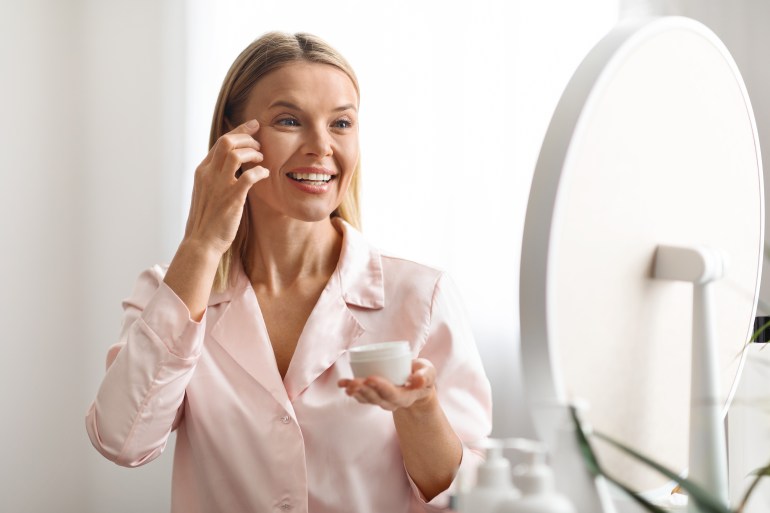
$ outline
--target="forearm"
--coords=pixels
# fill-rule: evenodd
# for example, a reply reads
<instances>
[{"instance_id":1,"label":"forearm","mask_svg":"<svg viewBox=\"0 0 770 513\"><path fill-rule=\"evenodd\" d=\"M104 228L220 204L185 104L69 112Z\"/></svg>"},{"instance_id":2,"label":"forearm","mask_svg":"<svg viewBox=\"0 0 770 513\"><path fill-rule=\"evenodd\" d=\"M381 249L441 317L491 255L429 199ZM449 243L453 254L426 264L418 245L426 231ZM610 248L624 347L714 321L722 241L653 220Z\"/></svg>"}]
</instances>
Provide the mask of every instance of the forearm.
<instances>
[{"instance_id":1,"label":"forearm","mask_svg":"<svg viewBox=\"0 0 770 513\"><path fill-rule=\"evenodd\" d=\"M187 309L170 288L160 282L161 276L154 269L140 276L134 295L124 302L124 326L119 343L111 348L108 357L108 369L87 417L87 428L94 446L109 459L124 466L135 466L151 459L159 454L166 442L184 398L185 390L200 355L205 324L190 321Z\"/></svg>"},{"instance_id":2,"label":"forearm","mask_svg":"<svg viewBox=\"0 0 770 513\"><path fill-rule=\"evenodd\" d=\"M406 469L414 482L428 501L449 487L461 462L462 456L462 445L447 419L439 402L434 388L431 395L407 408L402 408L394 411L393 416Z\"/></svg>"},{"instance_id":3,"label":"forearm","mask_svg":"<svg viewBox=\"0 0 770 513\"><path fill-rule=\"evenodd\" d=\"M87 415L87 430L94 446L107 458L122 466L137 466L157 457L164 448L184 397L185 388L197 358L179 358L146 337L129 350L125 348L110 368ZM129 352L143 352L139 356Z\"/></svg>"},{"instance_id":4,"label":"forearm","mask_svg":"<svg viewBox=\"0 0 770 513\"><path fill-rule=\"evenodd\" d=\"M221 257L219 253L195 241L185 240L180 245L172 261L164 278L164 282L169 286L188 308L191 320L200 321L207 306L212 286Z\"/></svg>"}]
</instances>

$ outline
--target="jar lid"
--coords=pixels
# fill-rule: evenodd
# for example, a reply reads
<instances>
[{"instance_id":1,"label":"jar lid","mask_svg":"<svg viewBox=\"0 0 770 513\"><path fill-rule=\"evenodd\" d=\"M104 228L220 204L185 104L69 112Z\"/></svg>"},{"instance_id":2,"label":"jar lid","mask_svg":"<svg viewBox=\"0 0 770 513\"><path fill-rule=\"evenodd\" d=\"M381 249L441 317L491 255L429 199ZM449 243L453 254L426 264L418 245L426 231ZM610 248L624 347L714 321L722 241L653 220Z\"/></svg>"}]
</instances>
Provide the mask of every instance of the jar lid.
<instances>
[{"instance_id":1,"label":"jar lid","mask_svg":"<svg viewBox=\"0 0 770 513\"><path fill-rule=\"evenodd\" d=\"M352 348L349 349L350 357L350 361L367 361L385 359L403 356L410 353L410 347L408 341L394 341L392 342L385 342L369 344Z\"/></svg>"}]
</instances>

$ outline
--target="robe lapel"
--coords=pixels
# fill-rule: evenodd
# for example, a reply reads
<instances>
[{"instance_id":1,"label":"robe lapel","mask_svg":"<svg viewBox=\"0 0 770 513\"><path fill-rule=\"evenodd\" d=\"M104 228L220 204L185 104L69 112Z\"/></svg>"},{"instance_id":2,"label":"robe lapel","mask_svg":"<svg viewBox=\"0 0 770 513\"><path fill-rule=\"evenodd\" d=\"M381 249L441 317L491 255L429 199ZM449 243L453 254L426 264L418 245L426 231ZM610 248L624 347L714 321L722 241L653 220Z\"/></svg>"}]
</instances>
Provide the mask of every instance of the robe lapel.
<instances>
[{"instance_id":1,"label":"robe lapel","mask_svg":"<svg viewBox=\"0 0 770 513\"><path fill-rule=\"evenodd\" d=\"M382 309L385 303L382 263L380 253L370 247L361 234L337 217L334 222L343 235L343 246L338 266L321 295L302 332L284 380L280 377L271 343L256 295L242 267L235 269L238 274L228 306L211 330L211 337L225 349L237 363L288 411L293 413L291 402L297 397L317 378L333 365L348 348L354 345L365 331L352 313L350 306L368 309Z\"/></svg>"},{"instance_id":2,"label":"robe lapel","mask_svg":"<svg viewBox=\"0 0 770 513\"><path fill-rule=\"evenodd\" d=\"M238 268L239 276L235 285L230 303L212 328L210 334L213 339L227 351L230 356L280 404L289 412L293 414L293 409L277 367L275 357L257 299L244 273Z\"/></svg>"},{"instance_id":3,"label":"robe lapel","mask_svg":"<svg viewBox=\"0 0 770 513\"><path fill-rule=\"evenodd\" d=\"M305 326L299 340L285 377L284 384L290 400L294 400L298 396L319 376L332 366L344 353L365 331L351 313L340 292L338 273L335 273L322 293Z\"/></svg>"},{"instance_id":4,"label":"robe lapel","mask_svg":"<svg viewBox=\"0 0 770 513\"><path fill-rule=\"evenodd\" d=\"M339 263L306 323L289 366L284 382L289 398L293 401L316 379L334 364L347 349L353 346L365 331L352 312L350 306L368 309L379 309L384 307L384 288L381 256L363 239L362 235L338 217L334 221L343 234L343 245Z\"/></svg>"}]
</instances>

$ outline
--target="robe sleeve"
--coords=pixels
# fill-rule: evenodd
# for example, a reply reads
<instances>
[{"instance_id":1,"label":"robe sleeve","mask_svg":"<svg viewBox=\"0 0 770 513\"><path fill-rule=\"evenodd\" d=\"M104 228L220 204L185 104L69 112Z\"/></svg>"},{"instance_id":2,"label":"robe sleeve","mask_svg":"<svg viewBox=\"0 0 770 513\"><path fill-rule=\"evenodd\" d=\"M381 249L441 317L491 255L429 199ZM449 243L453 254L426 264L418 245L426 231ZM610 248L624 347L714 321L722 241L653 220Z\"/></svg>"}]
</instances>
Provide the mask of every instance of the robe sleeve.
<instances>
[{"instance_id":1,"label":"robe sleeve","mask_svg":"<svg viewBox=\"0 0 770 513\"><path fill-rule=\"evenodd\" d=\"M192 375L201 352L205 328L205 313L201 322L191 320L188 308L163 281L164 270L159 265L141 274L130 297L123 302L124 316L119 342L109 349L107 357L107 370L96 396L86 415L86 428L92 444L105 457L119 465L131 467L141 465L159 456L165 447L170 433L181 418L186 387Z\"/></svg>"},{"instance_id":2,"label":"robe sleeve","mask_svg":"<svg viewBox=\"0 0 770 513\"><path fill-rule=\"evenodd\" d=\"M451 426L462 443L463 449L461 464L450 487L426 503L422 494L410 478L410 483L414 492L426 511L438 511L447 509L451 495L455 493L460 475L475 475L476 467L484 460L481 452L469 446L488 437L492 427L492 409L491 388L475 343L468 317L458 291L451 280L445 273L437 279L432 300L430 319L424 343L418 355L432 362L437 372L436 384L439 401Z\"/></svg>"}]
</instances>

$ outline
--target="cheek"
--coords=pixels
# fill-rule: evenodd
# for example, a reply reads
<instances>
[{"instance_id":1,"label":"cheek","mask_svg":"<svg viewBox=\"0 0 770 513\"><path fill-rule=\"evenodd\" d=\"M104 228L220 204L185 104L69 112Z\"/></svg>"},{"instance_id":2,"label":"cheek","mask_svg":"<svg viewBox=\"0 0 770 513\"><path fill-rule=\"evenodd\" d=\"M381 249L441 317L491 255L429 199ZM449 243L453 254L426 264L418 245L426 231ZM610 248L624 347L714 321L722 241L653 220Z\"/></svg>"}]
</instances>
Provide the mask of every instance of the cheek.
<instances>
[{"instance_id":1,"label":"cheek","mask_svg":"<svg viewBox=\"0 0 770 513\"><path fill-rule=\"evenodd\" d=\"M256 139L259 141L261 148L260 152L262 153L264 159L261 165L273 171L273 167L280 166L292 152L292 140L288 137L282 137L278 134L271 134L267 133Z\"/></svg>"},{"instance_id":2,"label":"cheek","mask_svg":"<svg viewBox=\"0 0 770 513\"><path fill-rule=\"evenodd\" d=\"M339 156L341 163L347 172L351 173L355 168L359 158L359 154L360 150L357 137L355 140L345 141L340 145Z\"/></svg>"},{"instance_id":3,"label":"cheek","mask_svg":"<svg viewBox=\"0 0 770 513\"><path fill-rule=\"evenodd\" d=\"M347 192L354 177L355 167L355 162L352 162L347 168L342 180L339 185L339 192L343 197Z\"/></svg>"}]
</instances>

